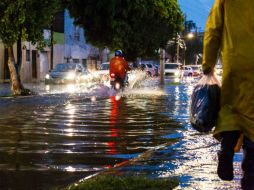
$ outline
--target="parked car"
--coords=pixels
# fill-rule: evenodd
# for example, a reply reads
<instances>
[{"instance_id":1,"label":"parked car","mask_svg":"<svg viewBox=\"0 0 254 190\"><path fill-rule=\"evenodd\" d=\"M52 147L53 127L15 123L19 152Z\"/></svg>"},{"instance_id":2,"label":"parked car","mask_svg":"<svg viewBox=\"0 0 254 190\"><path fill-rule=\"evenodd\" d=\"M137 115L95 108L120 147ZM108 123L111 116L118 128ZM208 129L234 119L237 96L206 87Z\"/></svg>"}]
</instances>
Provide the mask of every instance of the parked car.
<instances>
[{"instance_id":1,"label":"parked car","mask_svg":"<svg viewBox=\"0 0 254 190\"><path fill-rule=\"evenodd\" d=\"M159 76L160 74L160 65L158 64L154 64L155 69L156 73L156 76Z\"/></svg>"},{"instance_id":2,"label":"parked car","mask_svg":"<svg viewBox=\"0 0 254 190\"><path fill-rule=\"evenodd\" d=\"M165 77L175 77L180 78L182 75L182 69L181 71L182 64L180 63L170 63L166 62L164 65L164 69Z\"/></svg>"},{"instance_id":3,"label":"parked car","mask_svg":"<svg viewBox=\"0 0 254 190\"><path fill-rule=\"evenodd\" d=\"M222 76L222 65L217 63L215 66L215 71L218 76Z\"/></svg>"},{"instance_id":4,"label":"parked car","mask_svg":"<svg viewBox=\"0 0 254 190\"><path fill-rule=\"evenodd\" d=\"M192 68L193 72L193 76L196 77L201 75L202 73L202 66L200 65L188 65Z\"/></svg>"},{"instance_id":5,"label":"parked car","mask_svg":"<svg viewBox=\"0 0 254 190\"><path fill-rule=\"evenodd\" d=\"M158 76L159 72L158 67L157 67L153 64L151 63L141 62L140 67L141 70L145 71L148 75L148 76L155 77L153 76Z\"/></svg>"},{"instance_id":6,"label":"parked car","mask_svg":"<svg viewBox=\"0 0 254 190\"><path fill-rule=\"evenodd\" d=\"M103 75L101 76L108 75L109 75L109 64L111 63L107 62L103 62L100 66L98 70L95 71L95 74L100 76Z\"/></svg>"},{"instance_id":7,"label":"parked car","mask_svg":"<svg viewBox=\"0 0 254 190\"><path fill-rule=\"evenodd\" d=\"M103 80L104 81L110 80L109 79L109 70L110 62L103 62L100 66L98 70L92 72L93 77L97 79L99 78ZM131 62L127 63L129 64L130 68L133 68L133 63Z\"/></svg>"},{"instance_id":8,"label":"parked car","mask_svg":"<svg viewBox=\"0 0 254 190\"><path fill-rule=\"evenodd\" d=\"M183 76L193 76L194 75L194 71L193 71L192 67L186 65L182 67Z\"/></svg>"},{"instance_id":9,"label":"parked car","mask_svg":"<svg viewBox=\"0 0 254 190\"><path fill-rule=\"evenodd\" d=\"M88 74L88 72L81 63L60 63L56 65L54 69L47 74L46 73L45 80L45 84L57 84L72 83L79 82L83 76Z\"/></svg>"}]
</instances>

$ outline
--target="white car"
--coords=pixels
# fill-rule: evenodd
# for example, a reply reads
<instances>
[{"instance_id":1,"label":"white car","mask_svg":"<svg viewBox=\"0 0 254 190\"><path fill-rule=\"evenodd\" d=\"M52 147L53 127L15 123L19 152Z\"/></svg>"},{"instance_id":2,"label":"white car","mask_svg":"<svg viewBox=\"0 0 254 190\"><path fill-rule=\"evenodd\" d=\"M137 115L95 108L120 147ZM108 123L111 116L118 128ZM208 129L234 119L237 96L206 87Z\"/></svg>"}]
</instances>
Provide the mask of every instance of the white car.
<instances>
[{"instance_id":1,"label":"white car","mask_svg":"<svg viewBox=\"0 0 254 190\"><path fill-rule=\"evenodd\" d=\"M193 72L193 76L196 77L201 75L202 73L202 66L200 65L188 65L192 68Z\"/></svg>"},{"instance_id":2,"label":"white car","mask_svg":"<svg viewBox=\"0 0 254 190\"><path fill-rule=\"evenodd\" d=\"M109 62L105 62L103 63L102 63L98 69L92 72L93 77L96 78L104 78L106 80L108 77L109 79Z\"/></svg>"},{"instance_id":3,"label":"white car","mask_svg":"<svg viewBox=\"0 0 254 190\"><path fill-rule=\"evenodd\" d=\"M165 64L164 62L164 69L165 77L171 77L180 78L182 75L182 69L181 71L182 64L180 63L170 63L166 62Z\"/></svg>"},{"instance_id":4,"label":"white car","mask_svg":"<svg viewBox=\"0 0 254 190\"><path fill-rule=\"evenodd\" d=\"M159 75L159 71L158 66L157 66L150 61L142 61L140 65L141 70L146 71L147 75L152 77L157 76Z\"/></svg>"},{"instance_id":5,"label":"white car","mask_svg":"<svg viewBox=\"0 0 254 190\"><path fill-rule=\"evenodd\" d=\"M216 64L215 67L215 71L218 76L222 76L222 65L220 64Z\"/></svg>"},{"instance_id":6,"label":"white car","mask_svg":"<svg viewBox=\"0 0 254 190\"><path fill-rule=\"evenodd\" d=\"M105 62L101 64L99 68L96 72L98 75L109 75L109 65L110 63L109 62Z\"/></svg>"},{"instance_id":7,"label":"white car","mask_svg":"<svg viewBox=\"0 0 254 190\"><path fill-rule=\"evenodd\" d=\"M183 76L193 76L194 75L194 71L193 71L192 67L186 65L182 67Z\"/></svg>"}]
</instances>

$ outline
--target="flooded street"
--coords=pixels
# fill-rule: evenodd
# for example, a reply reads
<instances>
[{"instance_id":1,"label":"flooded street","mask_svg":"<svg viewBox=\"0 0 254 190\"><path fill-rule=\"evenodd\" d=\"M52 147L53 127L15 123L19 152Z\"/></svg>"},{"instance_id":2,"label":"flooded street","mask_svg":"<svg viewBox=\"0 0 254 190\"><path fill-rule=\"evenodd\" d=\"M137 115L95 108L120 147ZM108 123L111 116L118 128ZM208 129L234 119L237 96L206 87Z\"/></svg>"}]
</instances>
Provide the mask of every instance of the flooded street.
<instances>
[{"instance_id":1,"label":"flooded street","mask_svg":"<svg viewBox=\"0 0 254 190\"><path fill-rule=\"evenodd\" d=\"M145 152L160 145L167 144L154 152L148 159L138 161L135 165L123 167L121 171L135 175L145 174L154 177L167 177L172 175L180 177L181 184L177 189L198 189L202 190L213 189L239 189L239 180L241 176L240 167L240 162L243 153L236 154L235 158L236 174L233 182L223 182L216 176L218 142L213 139L211 135L202 135L191 129L189 122L189 100L195 81L184 81L178 84L167 79L164 88L159 88L158 79L149 79L145 85L126 90L117 96L104 86L97 87L89 90L81 86L77 89L70 86L51 87L42 85L38 87L28 86L37 90L39 94L32 97L24 97L12 98L4 97L0 99L0 189L50 189L59 185L64 186L76 180L109 168L115 165L136 157Z\"/></svg>"}]
</instances>

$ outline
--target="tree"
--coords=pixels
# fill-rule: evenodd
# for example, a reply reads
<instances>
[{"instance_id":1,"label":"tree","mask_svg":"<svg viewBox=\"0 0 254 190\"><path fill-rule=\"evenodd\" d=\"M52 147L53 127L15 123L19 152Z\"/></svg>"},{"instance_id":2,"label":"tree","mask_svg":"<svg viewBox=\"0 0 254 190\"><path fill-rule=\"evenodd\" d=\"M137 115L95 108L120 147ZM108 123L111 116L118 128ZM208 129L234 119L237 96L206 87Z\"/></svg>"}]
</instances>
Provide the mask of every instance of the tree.
<instances>
[{"instance_id":1,"label":"tree","mask_svg":"<svg viewBox=\"0 0 254 190\"><path fill-rule=\"evenodd\" d=\"M0 0L0 37L5 46L8 50L8 65L10 72L13 95L18 95L25 94L27 91L23 86L20 80L19 75L19 67L21 66L16 63L13 52L13 45L20 39L32 42L32 44L37 45L38 49L42 49L46 44L44 40L43 33L43 29L51 24L52 19L54 14L60 6L59 0L46 0L48 1L40 0L17 0L13 1L7 0Z\"/></svg>"},{"instance_id":2,"label":"tree","mask_svg":"<svg viewBox=\"0 0 254 190\"><path fill-rule=\"evenodd\" d=\"M196 23L195 24L192 20L185 20L184 25L185 27L183 32L183 36L187 36L189 32L194 32L194 36L193 39L187 39L185 40L187 49L186 50L184 54L186 62L186 63L193 64L196 62L197 58L197 57L201 52L202 54L203 44L203 37L201 33L198 33ZM184 18L186 19L186 17Z\"/></svg>"},{"instance_id":3,"label":"tree","mask_svg":"<svg viewBox=\"0 0 254 190\"><path fill-rule=\"evenodd\" d=\"M112 50L119 49L123 50L129 60L133 60L137 57L149 57L155 55L158 49L165 46L170 38L172 38L176 31L181 29L183 22L183 15L176 0L110 0L65 0L65 3L76 24L84 28L87 41L96 46L102 48L107 47Z\"/></svg>"},{"instance_id":4,"label":"tree","mask_svg":"<svg viewBox=\"0 0 254 190\"><path fill-rule=\"evenodd\" d=\"M187 34L190 32L194 30L196 31L197 27L196 28L196 23L195 23L191 20L186 20L184 23L184 32L182 33Z\"/></svg>"}]
</instances>

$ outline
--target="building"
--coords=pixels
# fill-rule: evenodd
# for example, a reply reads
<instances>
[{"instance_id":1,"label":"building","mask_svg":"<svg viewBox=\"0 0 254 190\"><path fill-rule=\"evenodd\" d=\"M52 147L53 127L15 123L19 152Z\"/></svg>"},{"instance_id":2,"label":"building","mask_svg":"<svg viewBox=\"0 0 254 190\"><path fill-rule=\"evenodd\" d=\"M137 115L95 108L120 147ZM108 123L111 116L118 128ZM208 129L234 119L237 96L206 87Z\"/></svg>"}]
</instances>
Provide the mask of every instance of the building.
<instances>
[{"instance_id":1,"label":"building","mask_svg":"<svg viewBox=\"0 0 254 190\"><path fill-rule=\"evenodd\" d=\"M46 74L50 70L58 63L70 62L81 63L89 70L93 70L97 69L101 62L108 60L108 55L109 51L106 49L100 53L99 49L87 43L84 37L84 31L82 28L78 27L73 24L73 20L70 16L67 10L56 14L52 29L44 29L44 36L45 40L51 40L51 34L53 30L53 40L54 44L53 47L47 47L42 51L38 51L35 46L28 42L22 42L22 64L20 73L22 82L26 83L33 82L38 82L43 81ZM10 76L8 66L8 53L4 46L0 40L0 82L10 82ZM14 54L16 60L17 58L17 49L15 44L14 46Z\"/></svg>"},{"instance_id":2,"label":"building","mask_svg":"<svg viewBox=\"0 0 254 190\"><path fill-rule=\"evenodd\" d=\"M20 73L21 78L22 82L39 82L43 80L46 74L53 66L51 63L63 62L64 60L64 12L59 12L55 17L53 25L53 38L55 43L53 47L45 47L43 51L37 50L35 45L30 42L21 42L22 52L22 61ZM0 82L10 82L10 77L8 65L8 53L6 48L5 50L3 43L0 42ZM51 29L44 29L44 40L51 40ZM17 60L17 45L15 44L13 48L15 60ZM56 56L51 56L53 51Z\"/></svg>"},{"instance_id":3,"label":"building","mask_svg":"<svg viewBox=\"0 0 254 190\"><path fill-rule=\"evenodd\" d=\"M66 9L64 16L65 23L64 28L65 47L64 56L65 62L68 62L81 63L89 70L94 70L96 69L98 64L100 64L100 54L99 49L87 43L84 37L84 30L81 28L73 24L74 21L70 16L67 10Z\"/></svg>"}]
</instances>

